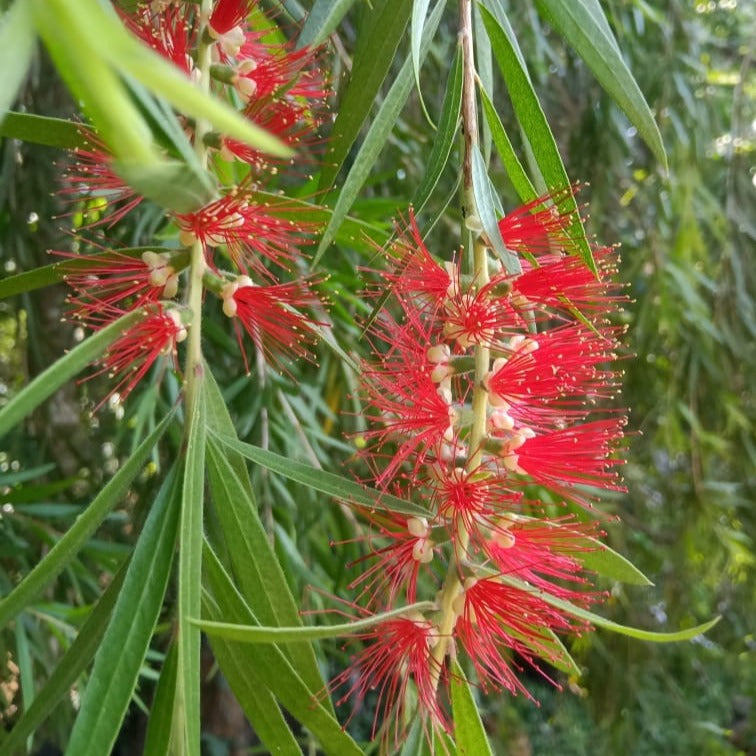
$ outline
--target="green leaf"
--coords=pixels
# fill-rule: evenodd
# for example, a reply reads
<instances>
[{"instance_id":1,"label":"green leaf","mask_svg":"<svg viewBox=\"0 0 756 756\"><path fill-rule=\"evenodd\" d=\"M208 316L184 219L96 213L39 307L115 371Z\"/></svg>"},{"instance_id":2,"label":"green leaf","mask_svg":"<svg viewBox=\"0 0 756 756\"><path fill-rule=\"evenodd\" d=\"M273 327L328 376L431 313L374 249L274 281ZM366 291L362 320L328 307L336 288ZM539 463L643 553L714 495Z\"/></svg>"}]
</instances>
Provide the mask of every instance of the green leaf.
<instances>
[{"instance_id":1,"label":"green leaf","mask_svg":"<svg viewBox=\"0 0 756 756\"><path fill-rule=\"evenodd\" d=\"M89 130L83 125L68 120L25 113L13 112L7 112L0 124L0 137L12 138L41 145L70 150L84 147L88 144L87 137Z\"/></svg>"},{"instance_id":2,"label":"green leaf","mask_svg":"<svg viewBox=\"0 0 756 756\"><path fill-rule=\"evenodd\" d=\"M340 624L314 627L269 627L258 625L241 625L230 623L195 620L196 624L208 634L231 640L247 643L301 643L309 640L350 636L381 623L391 618L404 616L412 612L432 611L437 609L436 603L429 601L409 605L373 615L368 618Z\"/></svg>"},{"instance_id":3,"label":"green leaf","mask_svg":"<svg viewBox=\"0 0 756 756\"><path fill-rule=\"evenodd\" d=\"M483 87L479 87L479 91L484 114L492 135L492 139L507 174L521 201L525 203L537 198L538 194L515 152L510 140L486 91Z\"/></svg>"},{"instance_id":4,"label":"green leaf","mask_svg":"<svg viewBox=\"0 0 756 756\"><path fill-rule=\"evenodd\" d=\"M224 446L237 452L246 458L264 467L289 479L334 497L372 508L397 512L413 516L427 516L427 510L411 502L362 485L343 477L282 456L275 453L221 434L214 434L218 441Z\"/></svg>"},{"instance_id":5,"label":"green leaf","mask_svg":"<svg viewBox=\"0 0 756 756\"><path fill-rule=\"evenodd\" d=\"M0 69L3 73L0 79L0 120L4 118L4 113L9 110L15 99L18 91L25 78L34 54L36 36L28 0L16 0L0 19Z\"/></svg>"},{"instance_id":6,"label":"green leaf","mask_svg":"<svg viewBox=\"0 0 756 756\"><path fill-rule=\"evenodd\" d=\"M298 605L291 594L287 581L259 517L244 458L233 450L221 448L211 441L208 447L208 471L213 502L235 574L240 584L244 598L262 621L269 625L282 626L302 625ZM312 647L307 643L284 650L313 694L322 688L323 681ZM210 371L206 369L205 378L207 390L208 426L211 431L219 428L236 435L219 389Z\"/></svg>"},{"instance_id":7,"label":"green leaf","mask_svg":"<svg viewBox=\"0 0 756 756\"><path fill-rule=\"evenodd\" d=\"M181 494L178 582L178 645L177 680L174 713L174 743L181 753L191 756L200 756L200 632L189 622L189 618L199 616L201 608L202 549L205 459L206 405L203 379L196 376L187 411L187 436L184 456L185 464Z\"/></svg>"},{"instance_id":8,"label":"green leaf","mask_svg":"<svg viewBox=\"0 0 756 756\"><path fill-rule=\"evenodd\" d=\"M109 512L119 501L151 455L153 448L173 418L172 410L142 443L133 454L108 482L74 523L38 564L31 570L14 590L0 602L0 628L26 607L50 581L54 579L74 558Z\"/></svg>"},{"instance_id":9,"label":"green leaf","mask_svg":"<svg viewBox=\"0 0 756 756\"><path fill-rule=\"evenodd\" d=\"M376 100L379 90L387 75L409 18L412 0L378 0L365 21L353 59L353 66L346 89L341 95L337 116L334 123L325 162L320 177L320 188L327 188L332 184L351 147Z\"/></svg>"},{"instance_id":10,"label":"green leaf","mask_svg":"<svg viewBox=\"0 0 756 756\"><path fill-rule=\"evenodd\" d=\"M422 99L422 91L420 83L420 73L421 63L420 56L424 27L430 0L413 0L412 4L411 23L411 57L417 91Z\"/></svg>"},{"instance_id":11,"label":"green leaf","mask_svg":"<svg viewBox=\"0 0 756 756\"><path fill-rule=\"evenodd\" d=\"M340 191L330 219L326 227L312 262L314 267L331 243L370 173L391 132L412 88L413 83L412 60L406 60L383 102L379 108ZM421 60L427 52L431 39L435 33L445 6L445 0L441 0L431 13L426 23L421 54Z\"/></svg>"},{"instance_id":12,"label":"green leaf","mask_svg":"<svg viewBox=\"0 0 756 756\"><path fill-rule=\"evenodd\" d=\"M519 275L522 271L518 256L507 249L500 231L495 206L495 200L491 184L483 158L477 145L472 144L472 171L473 193L478 214L484 230L494 250L510 275Z\"/></svg>"},{"instance_id":13,"label":"green leaf","mask_svg":"<svg viewBox=\"0 0 756 756\"><path fill-rule=\"evenodd\" d=\"M128 564L128 560L115 576L90 613L75 639L58 664L54 671L29 707L24 712L5 739L0 738L0 747L3 752L10 754L23 748L26 738L34 732L68 693L95 654L106 628L125 576Z\"/></svg>"},{"instance_id":14,"label":"green leaf","mask_svg":"<svg viewBox=\"0 0 756 756\"><path fill-rule=\"evenodd\" d=\"M549 189L564 189L570 185L559 151L523 62L509 37L492 13L482 4L480 10L492 46L492 50L507 87L515 114L525 137L531 147L534 158ZM560 204L560 211L573 213L574 220L569 229L579 255L595 274L597 271L574 198L570 193Z\"/></svg>"},{"instance_id":15,"label":"green leaf","mask_svg":"<svg viewBox=\"0 0 756 756\"><path fill-rule=\"evenodd\" d=\"M590 550L577 553L573 556L586 568L594 571L601 576L629 584L652 586L653 584L635 565L623 556L596 539L586 538L585 542L590 545Z\"/></svg>"},{"instance_id":16,"label":"green leaf","mask_svg":"<svg viewBox=\"0 0 756 756\"><path fill-rule=\"evenodd\" d=\"M564 37L593 72L600 84L625 113L638 130L640 135L663 166L667 169L667 159L660 133L649 107L632 74L627 67L611 34L607 34L608 25L600 8L594 3L590 5L584 0L572 0L566 3L561 0L537 0L536 4L546 19ZM603 23L598 20L598 13L603 19Z\"/></svg>"},{"instance_id":17,"label":"green leaf","mask_svg":"<svg viewBox=\"0 0 756 756\"><path fill-rule=\"evenodd\" d=\"M292 665L277 645L240 644L214 637L209 640L218 659L233 660L234 664L226 664L222 666L232 688L246 710L255 705L244 698L246 670L253 669L264 686L271 691L290 713L320 739L327 753L336 756L358 756L363 753L335 719L324 685L315 696L299 674L300 670ZM235 588L211 547L205 541L204 567L210 592L203 594L203 612L212 620L230 620L240 624L255 624L256 617Z\"/></svg>"},{"instance_id":18,"label":"green leaf","mask_svg":"<svg viewBox=\"0 0 756 756\"><path fill-rule=\"evenodd\" d=\"M338 25L355 0L315 0L311 10L297 39L297 48L300 49L309 46L316 46L322 44Z\"/></svg>"},{"instance_id":19,"label":"green leaf","mask_svg":"<svg viewBox=\"0 0 756 756\"><path fill-rule=\"evenodd\" d=\"M420 213L437 184L442 173L447 164L458 130L462 96L462 63L461 46L458 45L454 60L447 81L446 90L437 132L434 139L432 149L427 161L424 178L414 195L412 202L416 213Z\"/></svg>"},{"instance_id":20,"label":"green leaf","mask_svg":"<svg viewBox=\"0 0 756 756\"><path fill-rule=\"evenodd\" d=\"M175 701L178 659L178 644L174 642L171 646L164 660L154 695L147 726L143 756L164 756L170 752L170 745L172 726L172 715Z\"/></svg>"},{"instance_id":21,"label":"green leaf","mask_svg":"<svg viewBox=\"0 0 756 756\"><path fill-rule=\"evenodd\" d=\"M113 342L127 329L139 322L145 315L144 310L137 310L126 315L89 337L44 371L9 401L0 411L0 438L69 380L102 354L109 345Z\"/></svg>"},{"instance_id":22,"label":"green leaf","mask_svg":"<svg viewBox=\"0 0 756 756\"><path fill-rule=\"evenodd\" d=\"M455 660L452 664L452 669L450 677L450 691L454 723L454 735L458 753L463 756L494 756L484 728L469 684L459 663Z\"/></svg>"},{"instance_id":23,"label":"green leaf","mask_svg":"<svg viewBox=\"0 0 756 756\"><path fill-rule=\"evenodd\" d=\"M180 509L177 493L177 475L174 467L165 480L151 509L134 550L112 618L96 656L92 672L83 696L81 709L75 723L67 751L69 756L110 753L133 693L162 605L175 548Z\"/></svg>"},{"instance_id":24,"label":"green leaf","mask_svg":"<svg viewBox=\"0 0 756 756\"><path fill-rule=\"evenodd\" d=\"M605 629L637 639L658 643L664 643L688 640L704 633L718 623L721 617L717 617L707 622L688 629L668 633L648 631L621 625L540 590L532 588L528 583L502 575L499 580L538 597L547 603L573 616Z\"/></svg>"}]
</instances>

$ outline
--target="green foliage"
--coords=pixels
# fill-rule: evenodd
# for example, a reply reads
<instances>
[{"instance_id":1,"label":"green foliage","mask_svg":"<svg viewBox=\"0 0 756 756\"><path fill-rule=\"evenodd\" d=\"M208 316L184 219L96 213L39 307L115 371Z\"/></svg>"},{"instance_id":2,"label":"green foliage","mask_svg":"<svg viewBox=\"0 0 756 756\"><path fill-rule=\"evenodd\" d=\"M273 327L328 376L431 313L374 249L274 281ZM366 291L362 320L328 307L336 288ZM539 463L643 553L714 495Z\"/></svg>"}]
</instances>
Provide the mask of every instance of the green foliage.
<instances>
[{"instance_id":1,"label":"green foliage","mask_svg":"<svg viewBox=\"0 0 756 756\"><path fill-rule=\"evenodd\" d=\"M350 662L340 646L311 640L353 634L360 626L322 621L331 604L322 594L346 595L360 552L348 503L422 517L419 505L363 487L342 464L362 474L355 454L362 438L354 368L365 345L356 322L371 317L360 269L390 235L390 218L414 199L416 212L432 218L428 239L462 235L457 203L462 73L453 4L386 0L372 4L313 1L299 44L338 35L339 50L355 65L338 95L339 106L324 163L304 185L259 194L324 227L312 260L329 275L332 327L314 365L300 365L281 375L258 363L242 376L237 346L219 313L203 322L205 372L181 410L179 380L169 370L159 388L147 382L133 393L125 409L104 407L95 422L88 415L104 379L71 384L139 312L72 347L67 331L48 349L47 307L61 315L51 287L64 276L60 263L46 264L42 249L65 244L48 226L44 242L28 219L33 211L46 224L61 209L31 182L56 148L80 145L82 130L53 107L49 119L17 110L3 121L3 198L0 232L6 276L0 283L0 331L12 347L0 353L0 490L4 496L0 532L1 681L21 686L0 721L10 732L0 746L10 753L53 739L76 753L110 752L128 710L149 709L146 753L201 752L201 626L226 680L264 748L272 752L363 753L371 724L358 716L344 732L323 680ZM484 702L459 667L450 684L455 742L435 743L439 752L688 754L744 754L756 736L752 581L756 452L752 375L756 373L752 198L754 83L745 48L756 25L755 11L653 0L509 3L481 2L476 33L483 140L474 158L475 193L482 222L494 246L502 210L572 178L590 182L588 231L623 243L622 277L633 285L624 318L637 359L626 359L625 397L634 431L626 476L629 492L609 504L634 533L608 526L611 548L586 551L583 563L603 576L612 597L598 615L549 596L551 604L614 632L579 638L566 649L553 633L542 642L559 662L547 673L565 684L561 695L538 679L525 681L542 706L504 696ZM5 110L32 64L33 38L39 33L65 80L119 160L120 175L153 201L112 231L112 241L135 255L175 237L162 208L192 209L214 194L214 181L197 161L174 109L274 153L281 146L225 105L203 94L145 47L135 45L101 3L17 2L4 14L0 34ZM57 415L74 414L75 454L63 453ZM402 752L420 754L431 749L416 722ZM331 188L325 209L306 199L318 187ZM584 228L576 222L582 258L592 261ZM660 648L638 640L694 640ZM316 612L315 622L301 620L302 607ZM20 104L34 106L33 83ZM70 703L71 688L82 701L78 711Z\"/></svg>"}]
</instances>

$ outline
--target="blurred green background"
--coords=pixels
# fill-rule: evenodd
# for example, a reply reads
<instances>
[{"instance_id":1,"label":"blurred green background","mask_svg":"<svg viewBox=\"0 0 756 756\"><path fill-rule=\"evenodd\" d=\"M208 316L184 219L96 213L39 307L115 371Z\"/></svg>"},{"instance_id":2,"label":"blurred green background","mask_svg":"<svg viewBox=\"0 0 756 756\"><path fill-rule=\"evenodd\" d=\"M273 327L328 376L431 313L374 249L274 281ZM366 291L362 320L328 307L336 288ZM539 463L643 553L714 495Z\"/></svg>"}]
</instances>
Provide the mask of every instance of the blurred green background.
<instances>
[{"instance_id":1,"label":"blurred green background","mask_svg":"<svg viewBox=\"0 0 756 756\"><path fill-rule=\"evenodd\" d=\"M613 586L603 614L619 622L657 630L684 628L722 614L714 630L690 643L656 646L600 631L577 640L570 649L585 673L577 680L564 680L561 694L534 674L527 681L540 705L503 696L482 699L484 720L499 754L627 754L651 756L756 754L756 451L754 381L756 370L756 212L756 2L733 1L613 0L602 3L630 68L656 115L670 159L666 175L584 66L540 19L530 2L509 3L509 15L571 178L589 182L579 197L590 204L589 230L604 244L622 243L621 279L629 284L630 303L618 317L628 325L623 403L631 409L626 478L628 493L609 500L604 511L621 516L622 524L607 524L610 543L655 581L652 589ZM158 402L169 402L178 385L169 378L159 396L150 386L134 394L123 411L102 410L93 420L88 413L102 391L96 381L72 385L48 402L0 451L0 592L6 592L57 538L148 427ZM335 471L351 463L354 448L343 432L356 429L352 403L353 375L326 349L318 367L304 366L291 376L243 372L234 341L219 320L208 341L208 356L226 391L241 436ZM71 639L102 583L128 553L132 523L142 516L157 483L148 472L42 603L0 638L0 724L7 727ZM4 140L0 157L0 262L3 276L48 263L47 248L66 249L71 220L53 192L66 157L53 149ZM329 541L350 538L352 524L341 509L269 475L255 473L268 525L296 592L314 609L321 600L307 585L339 593L351 579L345 563L358 554L356 547L330 548ZM0 401L54 360L71 342L71 325L60 323L66 291L57 287L0 303ZM384 237L422 180L433 134L414 97L354 212ZM370 311L358 294L364 283L359 269L376 255L369 242L331 249L321 264L328 272L334 338L349 352L365 349L353 319ZM210 678L203 701L208 752L223 754L252 740L237 721L222 726L218 712L231 706L221 680ZM76 112L48 62L39 58L19 104L31 112L68 117ZM423 71L423 95L430 112L437 115L455 39L452 17L441 29ZM126 245L148 243L164 221L159 209L146 204L114 233ZM458 211L452 202L430 236L442 257L459 230ZM74 705L60 707L35 744L66 742ZM439 215L457 179L450 164L420 223ZM127 754L140 737L142 720L138 701L119 748ZM161 648L158 636L138 693L148 703ZM345 56L359 35L360 7L339 28ZM494 164L493 177L507 209L518 203L504 173ZM502 86L493 97L505 124L515 131ZM334 669L345 657L335 644L329 651Z\"/></svg>"}]
</instances>

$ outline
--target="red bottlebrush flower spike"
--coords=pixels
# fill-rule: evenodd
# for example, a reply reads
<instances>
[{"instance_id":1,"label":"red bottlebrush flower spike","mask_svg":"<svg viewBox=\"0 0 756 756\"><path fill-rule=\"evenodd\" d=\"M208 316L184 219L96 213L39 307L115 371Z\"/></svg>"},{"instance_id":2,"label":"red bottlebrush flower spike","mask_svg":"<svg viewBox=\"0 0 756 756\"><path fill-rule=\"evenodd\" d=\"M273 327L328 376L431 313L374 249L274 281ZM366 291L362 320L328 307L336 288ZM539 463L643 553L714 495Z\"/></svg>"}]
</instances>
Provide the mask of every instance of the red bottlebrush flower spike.
<instances>
[{"instance_id":1,"label":"red bottlebrush flower spike","mask_svg":"<svg viewBox=\"0 0 756 756\"><path fill-rule=\"evenodd\" d=\"M187 331L178 309L165 309L159 304L154 306L149 314L117 339L108 349L101 363L101 368L90 377L106 373L119 379L109 396L119 394L121 401L124 401L160 356L169 355L175 356L176 345L187 338ZM120 311L113 309L109 321L125 315L127 311Z\"/></svg>"},{"instance_id":2,"label":"red bottlebrush flower spike","mask_svg":"<svg viewBox=\"0 0 756 756\"><path fill-rule=\"evenodd\" d=\"M225 286L222 293L224 313L229 317L236 318L235 323L240 323L258 348L272 364L279 366L279 356L283 354L313 360L309 348L317 339L312 327L328 325L300 312L296 308L320 305L320 300L310 287L315 281L302 280L288 283L265 286L255 285L247 276L241 276L236 281ZM236 328L240 346L244 354L240 332Z\"/></svg>"},{"instance_id":3,"label":"red bottlebrush flower spike","mask_svg":"<svg viewBox=\"0 0 756 756\"><path fill-rule=\"evenodd\" d=\"M211 30L211 35L217 38L244 24L256 0L218 0L209 19L209 26Z\"/></svg>"},{"instance_id":4,"label":"red bottlebrush flower spike","mask_svg":"<svg viewBox=\"0 0 756 756\"><path fill-rule=\"evenodd\" d=\"M437 698L433 678L439 671L431 653L436 637L436 630L431 623L418 616L389 619L370 630L352 637L367 644L355 657L351 665L333 680L329 688L331 692L347 687L346 691L335 705L341 705L350 698L356 698L355 710L347 721L347 725L370 692L376 690L378 696L371 735L372 739L383 729L382 739L389 752L396 752L406 732L405 705L410 680L414 683L421 713L430 717L433 724L449 729L447 718Z\"/></svg>"}]
</instances>

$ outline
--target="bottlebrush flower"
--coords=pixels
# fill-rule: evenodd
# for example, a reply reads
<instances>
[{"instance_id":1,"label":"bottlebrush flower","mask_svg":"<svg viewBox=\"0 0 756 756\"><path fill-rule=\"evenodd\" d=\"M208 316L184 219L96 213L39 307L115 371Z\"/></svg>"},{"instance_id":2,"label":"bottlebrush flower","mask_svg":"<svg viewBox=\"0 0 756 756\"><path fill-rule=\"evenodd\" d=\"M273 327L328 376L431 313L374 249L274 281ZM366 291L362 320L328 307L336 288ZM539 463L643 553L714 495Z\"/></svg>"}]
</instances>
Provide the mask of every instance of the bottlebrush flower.
<instances>
[{"instance_id":1,"label":"bottlebrush flower","mask_svg":"<svg viewBox=\"0 0 756 756\"><path fill-rule=\"evenodd\" d=\"M396 752L406 733L407 728L405 709L410 681L414 684L421 716L429 716L433 724L449 729L447 718L437 697L433 681L440 671L431 654L437 631L431 623L417 615L386 620L370 630L356 634L353 638L366 644L357 654L349 667L333 679L329 688L331 692L347 687L346 691L336 702L337 707L351 698L356 699L353 711L346 724L363 705L372 691L378 691L371 738L375 738L379 730L383 730L382 740L390 752Z\"/></svg>"},{"instance_id":2,"label":"bottlebrush flower","mask_svg":"<svg viewBox=\"0 0 756 756\"><path fill-rule=\"evenodd\" d=\"M175 308L165 309L161 304L151 305L146 317L138 322L111 344L101 362L101 366L91 377L105 373L118 381L108 396L118 394L121 401L124 401L157 360L163 356L169 355L175 358L176 345L187 338L187 327L182 321L181 312ZM113 308L109 320L110 322L127 313ZM106 401L106 397L98 408Z\"/></svg>"},{"instance_id":3,"label":"bottlebrush flower","mask_svg":"<svg viewBox=\"0 0 756 756\"><path fill-rule=\"evenodd\" d=\"M176 215L176 221L182 233L181 240L188 245L196 238L207 248L225 245L234 263L243 271L253 270L271 278L263 263L265 259L284 268L301 256L300 247L311 242L303 235L314 230L314 225L302 220L293 221L290 216L295 207L291 207L282 202L274 206L254 199L251 194L243 190L236 190L192 213Z\"/></svg>"},{"instance_id":4,"label":"bottlebrush flower","mask_svg":"<svg viewBox=\"0 0 756 756\"><path fill-rule=\"evenodd\" d=\"M226 284L221 294L223 301L223 311L247 332L257 347L273 365L279 366L279 356L283 354L313 360L309 349L317 339L313 327L328 325L300 312L297 308L310 307L322 304L311 287L316 282L304 280L266 286L255 285L248 276L240 276L236 281ZM237 326L237 335L243 355L244 350L240 331Z\"/></svg>"},{"instance_id":5,"label":"bottlebrush flower","mask_svg":"<svg viewBox=\"0 0 756 756\"><path fill-rule=\"evenodd\" d=\"M550 680L537 664L536 657L553 662L561 661L560 653L555 646L548 631L569 631L574 629L570 621L559 611L532 593L503 583L493 577L481 579L471 578L465 581L464 590L455 600L458 615L455 627L455 634L477 672L479 682L484 691L492 689L507 689L511 694L522 693L532 701L532 697L518 676L523 666L514 658L513 653Z\"/></svg>"},{"instance_id":6,"label":"bottlebrush flower","mask_svg":"<svg viewBox=\"0 0 756 756\"><path fill-rule=\"evenodd\" d=\"M68 270L64 280L77 293L68 300L74 307L74 317L86 320L100 312L112 312L112 307L136 309L150 303L172 298L177 294L180 253L146 251L137 257L113 251L90 255L81 255L63 252L53 252L67 258L69 262L62 267Z\"/></svg>"}]
</instances>

